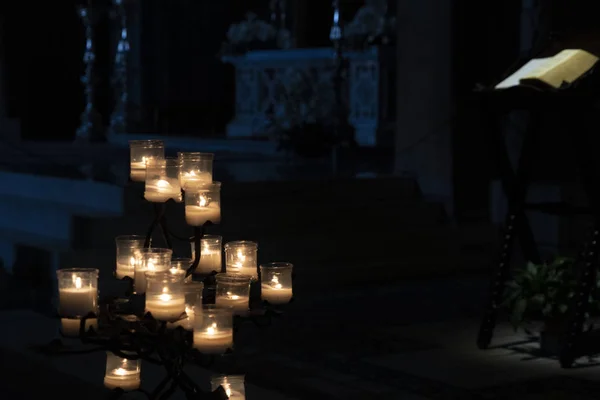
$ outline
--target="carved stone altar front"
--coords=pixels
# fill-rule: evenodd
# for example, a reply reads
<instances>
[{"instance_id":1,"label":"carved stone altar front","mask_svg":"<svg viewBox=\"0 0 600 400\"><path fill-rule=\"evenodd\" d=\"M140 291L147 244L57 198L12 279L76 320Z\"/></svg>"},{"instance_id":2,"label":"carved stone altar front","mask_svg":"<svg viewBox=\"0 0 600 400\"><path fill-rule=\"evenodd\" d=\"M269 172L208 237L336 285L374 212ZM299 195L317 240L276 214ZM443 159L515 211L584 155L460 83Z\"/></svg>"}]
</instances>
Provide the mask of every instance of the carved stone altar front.
<instances>
[{"instance_id":1,"label":"carved stone altar front","mask_svg":"<svg viewBox=\"0 0 600 400\"><path fill-rule=\"evenodd\" d=\"M230 63L235 66L236 92L235 117L227 126L227 137L260 137L265 135L265 131L269 118L268 113L277 108L278 98L278 87L286 84L293 70L310 71L306 75L321 83L331 82L333 70L333 50L328 48L252 51L240 56L228 56L223 58L224 62ZM380 48L372 47L364 51L348 52L344 55L348 61L348 74L345 91L347 95L349 111L349 121L356 131L356 141L363 146L374 146L380 143L382 130L389 127L393 118L394 107L388 99L393 98L395 84L391 79L394 69L393 58Z\"/></svg>"}]
</instances>

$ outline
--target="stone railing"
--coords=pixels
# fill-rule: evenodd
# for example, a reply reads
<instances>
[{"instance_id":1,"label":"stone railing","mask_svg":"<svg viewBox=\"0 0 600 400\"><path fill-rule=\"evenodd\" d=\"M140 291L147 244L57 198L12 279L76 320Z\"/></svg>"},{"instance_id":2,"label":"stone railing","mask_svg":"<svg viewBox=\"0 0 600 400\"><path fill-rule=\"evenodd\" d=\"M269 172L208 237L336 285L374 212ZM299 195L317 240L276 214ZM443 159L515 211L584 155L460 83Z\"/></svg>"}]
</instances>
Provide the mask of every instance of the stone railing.
<instances>
[{"instance_id":1,"label":"stone railing","mask_svg":"<svg viewBox=\"0 0 600 400\"><path fill-rule=\"evenodd\" d=\"M319 81L331 81L333 70L333 50L328 48L252 51L240 56L228 56L223 58L223 62L230 63L235 66L236 93L235 116L226 129L228 137L262 137L268 119L267 114L277 103L277 87L285 82L289 69L311 69L310 76ZM360 52L348 52L344 55L348 60L348 77L346 91L348 95L349 121L356 131L356 141L363 146L374 146L378 144L381 130L388 126L393 117L393 105L387 100L392 98L395 84L391 78L394 66L388 60L393 59L376 46Z\"/></svg>"}]
</instances>

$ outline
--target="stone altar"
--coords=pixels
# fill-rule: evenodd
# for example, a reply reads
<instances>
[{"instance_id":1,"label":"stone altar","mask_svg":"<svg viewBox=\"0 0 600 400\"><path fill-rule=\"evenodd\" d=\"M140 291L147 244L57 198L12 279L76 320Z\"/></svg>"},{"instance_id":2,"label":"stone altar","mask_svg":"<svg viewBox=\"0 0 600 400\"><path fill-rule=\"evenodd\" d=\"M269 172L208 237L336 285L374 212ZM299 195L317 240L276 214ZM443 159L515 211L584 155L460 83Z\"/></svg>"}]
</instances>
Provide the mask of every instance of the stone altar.
<instances>
[{"instance_id":1,"label":"stone altar","mask_svg":"<svg viewBox=\"0 0 600 400\"><path fill-rule=\"evenodd\" d=\"M223 62L232 64L235 68L235 79L236 85L235 116L227 127L227 137L264 137L264 131L268 118L267 114L278 102L276 93L278 85L284 84L290 69L312 70L311 74L318 81L332 81L334 50L329 48L305 48L301 49L251 51L243 55L227 56L222 58ZM395 73L393 48L389 53L386 48L370 47L362 51L352 51L344 54L348 61L347 89L350 124L356 129L356 140L360 146L376 146L380 141L381 131L392 123L394 116L393 98L394 94L393 71Z\"/></svg>"}]
</instances>

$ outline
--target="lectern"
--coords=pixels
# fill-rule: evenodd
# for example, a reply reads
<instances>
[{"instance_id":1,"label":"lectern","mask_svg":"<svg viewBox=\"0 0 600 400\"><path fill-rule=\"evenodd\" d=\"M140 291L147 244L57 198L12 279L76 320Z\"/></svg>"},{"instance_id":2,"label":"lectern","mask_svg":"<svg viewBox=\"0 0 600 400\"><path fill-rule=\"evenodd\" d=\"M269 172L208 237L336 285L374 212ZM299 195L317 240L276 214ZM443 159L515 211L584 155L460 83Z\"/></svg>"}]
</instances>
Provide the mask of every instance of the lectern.
<instances>
[{"instance_id":1,"label":"lectern","mask_svg":"<svg viewBox=\"0 0 600 400\"><path fill-rule=\"evenodd\" d=\"M478 89L487 112L494 154L501 177L502 186L508 200L508 208L496 271L492 277L489 297L479 331L477 344L480 349L486 349L491 343L499 306L502 302L506 282L510 277L512 252L517 240L527 260L536 263L541 261L525 211L532 209L551 214L572 215L579 213L590 213L594 218L594 227L576 262L578 273L578 289L569 312L561 341L560 360L561 367L569 368L576 358L594 351L589 346L593 341L586 340L588 333L582 332L590 295L595 287L600 249L600 180L598 174L599 155L595 154L590 139L592 135L600 135L600 126L593 120L599 120L600 112L597 106L600 98L600 67L597 62L588 72L570 84L564 84L557 89L540 85L520 85L506 89ZM576 153L580 180L588 200L588 207L580 208L562 203L526 203L526 196L532 168L536 160L536 153L545 137L541 129L540 122L546 115L560 113L569 124L561 130L564 138ZM516 168L511 166L498 118L511 110L528 110L532 121L526 132Z\"/></svg>"}]
</instances>

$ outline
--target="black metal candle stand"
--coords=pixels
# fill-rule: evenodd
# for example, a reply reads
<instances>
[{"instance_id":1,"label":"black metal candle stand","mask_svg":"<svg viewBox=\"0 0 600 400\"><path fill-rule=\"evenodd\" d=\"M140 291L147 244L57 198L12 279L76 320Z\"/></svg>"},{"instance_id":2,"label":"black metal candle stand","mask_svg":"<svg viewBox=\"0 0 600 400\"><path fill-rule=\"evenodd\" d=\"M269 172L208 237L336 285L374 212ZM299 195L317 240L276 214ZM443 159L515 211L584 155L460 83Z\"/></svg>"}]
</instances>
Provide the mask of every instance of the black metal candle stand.
<instances>
[{"instance_id":1,"label":"black metal candle stand","mask_svg":"<svg viewBox=\"0 0 600 400\"><path fill-rule=\"evenodd\" d=\"M178 326L174 328L168 328L168 322L157 320L149 312L145 313L145 295L134 294L134 281L128 276L121 280L129 283L124 297L101 298L98 315L92 312L80 319L78 338L87 347L74 350L60 339L56 339L45 345L37 347L37 351L45 354L57 356L98 352L111 352L119 357L130 360L140 360L164 367L168 375L150 392L142 389L136 389L150 400L165 400L172 396L179 387L189 400L227 399L226 391L220 386L217 390L209 392L203 391L184 371L184 366L191 363L206 368L213 367L217 362L232 361L231 365L235 365L235 353L230 349L221 356L203 354L193 347L193 333ZM167 247L172 249L172 238L196 244L195 258L186 271L186 277L190 276L198 267L201 256L201 241L205 234L206 227L212 225L211 220L201 226L194 226L193 236L187 238L178 236L169 231L166 215L167 203L153 203L154 217L146 235L144 247L149 248L155 229L160 228ZM245 316L234 316L233 332L238 332L243 324L250 322L260 328L269 327L273 319L283 316L282 308L260 300L260 290L251 291L249 310ZM203 304L215 304L216 274L221 271L214 271L210 274L199 276L204 283ZM127 392L120 388L111 390L111 399L118 399ZM91 327L86 330L86 322L90 319L98 319L98 328ZM182 313L179 320L187 318L186 313ZM253 282L255 289L258 282Z\"/></svg>"},{"instance_id":2,"label":"black metal candle stand","mask_svg":"<svg viewBox=\"0 0 600 400\"><path fill-rule=\"evenodd\" d=\"M230 349L224 354L220 356L204 354L193 348L193 333L179 326L172 329L167 328L167 322L154 319L151 313L144 313L143 309L143 295L132 294L127 298L112 297L101 301L99 314L91 313L81 318L78 337L82 344L92 346L74 350L60 339L55 339L48 344L37 348L38 352L55 356L93 353L98 352L111 352L119 357L131 360L140 360L164 367L168 375L150 392L140 389L136 390L144 394L148 399L155 400L168 399L179 387L185 394L188 400L227 399L225 392L220 388L211 392L202 391L196 383L182 370L185 365L192 364L205 368L212 368L219 362L228 362L235 366L235 353ZM273 319L284 315L281 309L258 299L251 299L249 311L246 316L234 316L234 333L238 332L243 323L251 322L259 328L269 327ZM112 390L111 399L116 399L128 392L119 388ZM90 319L98 319L98 330L92 327L86 328L86 322ZM214 304L214 296L202 299L204 304ZM129 277L122 280L134 283ZM188 317L184 312L179 320Z\"/></svg>"}]
</instances>

